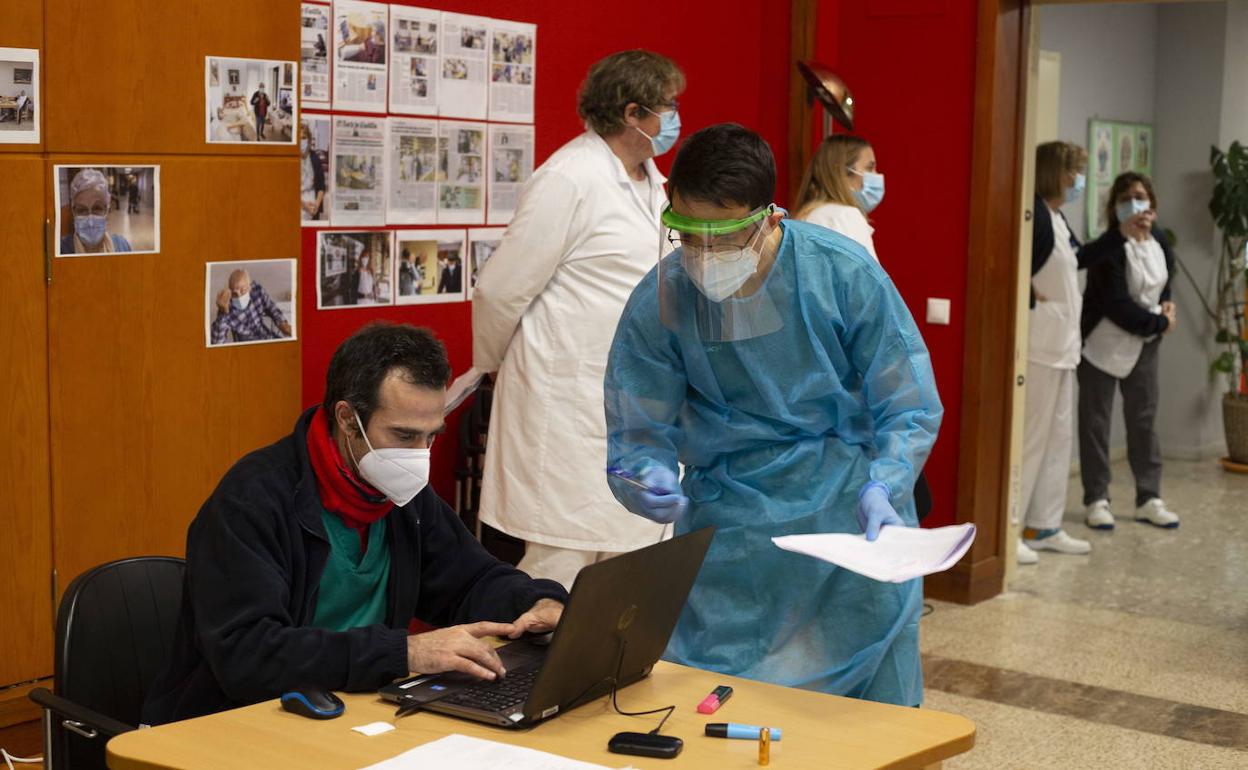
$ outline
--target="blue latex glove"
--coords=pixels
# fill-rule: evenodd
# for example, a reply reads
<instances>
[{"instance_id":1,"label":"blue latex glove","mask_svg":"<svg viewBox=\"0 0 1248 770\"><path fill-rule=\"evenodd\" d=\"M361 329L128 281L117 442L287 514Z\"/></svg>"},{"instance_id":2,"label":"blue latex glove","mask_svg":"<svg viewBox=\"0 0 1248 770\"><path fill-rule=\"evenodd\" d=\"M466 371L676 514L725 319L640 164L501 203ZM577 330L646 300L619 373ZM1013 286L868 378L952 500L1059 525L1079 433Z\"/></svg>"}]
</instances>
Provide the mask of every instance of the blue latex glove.
<instances>
[{"instance_id":1,"label":"blue latex glove","mask_svg":"<svg viewBox=\"0 0 1248 770\"><path fill-rule=\"evenodd\" d=\"M638 497L643 509L640 514L658 523L665 524L673 522L683 516L688 506L688 498L681 494L679 481L675 473L666 466L655 464L646 468L640 475L639 480L652 491L638 490ZM667 494L656 494L663 491Z\"/></svg>"},{"instance_id":2,"label":"blue latex glove","mask_svg":"<svg viewBox=\"0 0 1248 770\"><path fill-rule=\"evenodd\" d=\"M874 541L878 538L882 525L895 525L904 526L904 522L894 509L890 501L887 486L880 482L869 482L860 492L858 506L856 512L860 525L865 533L867 541Z\"/></svg>"}]
</instances>

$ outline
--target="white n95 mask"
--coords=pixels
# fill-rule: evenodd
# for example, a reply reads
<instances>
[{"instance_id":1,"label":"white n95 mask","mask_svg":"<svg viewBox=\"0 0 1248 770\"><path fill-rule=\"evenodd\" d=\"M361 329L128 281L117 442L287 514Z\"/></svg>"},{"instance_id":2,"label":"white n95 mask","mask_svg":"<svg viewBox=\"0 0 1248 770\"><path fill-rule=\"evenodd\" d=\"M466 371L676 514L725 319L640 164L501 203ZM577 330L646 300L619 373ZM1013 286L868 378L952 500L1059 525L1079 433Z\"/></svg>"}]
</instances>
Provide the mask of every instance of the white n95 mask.
<instances>
[{"instance_id":1,"label":"white n95 mask","mask_svg":"<svg viewBox=\"0 0 1248 770\"><path fill-rule=\"evenodd\" d=\"M399 507L406 505L426 486L429 478L431 449L425 448L373 448L357 413L356 419L369 451L364 457L356 461L361 476Z\"/></svg>"}]
</instances>

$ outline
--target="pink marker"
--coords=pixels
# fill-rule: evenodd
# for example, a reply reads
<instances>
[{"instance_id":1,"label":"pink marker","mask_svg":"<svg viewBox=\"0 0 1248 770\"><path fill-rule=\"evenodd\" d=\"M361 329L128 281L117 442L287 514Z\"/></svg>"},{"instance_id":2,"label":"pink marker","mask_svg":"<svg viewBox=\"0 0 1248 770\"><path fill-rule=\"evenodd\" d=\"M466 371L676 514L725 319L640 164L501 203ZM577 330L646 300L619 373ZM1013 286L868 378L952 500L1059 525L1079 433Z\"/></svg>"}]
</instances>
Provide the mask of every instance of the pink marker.
<instances>
[{"instance_id":1,"label":"pink marker","mask_svg":"<svg viewBox=\"0 0 1248 770\"><path fill-rule=\"evenodd\" d=\"M718 686L701 702L698 705L696 709L698 713L707 714L715 713L731 696L733 691L731 687L727 686Z\"/></svg>"}]
</instances>

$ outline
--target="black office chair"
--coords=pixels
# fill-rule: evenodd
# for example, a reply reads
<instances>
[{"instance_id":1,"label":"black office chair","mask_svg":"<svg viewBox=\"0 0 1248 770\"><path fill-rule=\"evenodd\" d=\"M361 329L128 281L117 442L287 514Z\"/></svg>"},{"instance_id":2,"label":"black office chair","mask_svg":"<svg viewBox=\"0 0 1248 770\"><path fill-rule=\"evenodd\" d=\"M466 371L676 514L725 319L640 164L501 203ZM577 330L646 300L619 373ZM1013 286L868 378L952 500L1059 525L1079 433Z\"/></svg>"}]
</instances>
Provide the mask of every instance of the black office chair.
<instances>
[{"instance_id":1,"label":"black office chair","mask_svg":"<svg viewBox=\"0 0 1248 770\"><path fill-rule=\"evenodd\" d=\"M105 743L115 735L136 729L149 685L168 660L181 603L185 560L169 557L137 557L107 563L83 573L70 584L61 601L57 615L54 692L38 687L28 697L44 708L44 765L47 770L105 770Z\"/></svg>"}]
</instances>

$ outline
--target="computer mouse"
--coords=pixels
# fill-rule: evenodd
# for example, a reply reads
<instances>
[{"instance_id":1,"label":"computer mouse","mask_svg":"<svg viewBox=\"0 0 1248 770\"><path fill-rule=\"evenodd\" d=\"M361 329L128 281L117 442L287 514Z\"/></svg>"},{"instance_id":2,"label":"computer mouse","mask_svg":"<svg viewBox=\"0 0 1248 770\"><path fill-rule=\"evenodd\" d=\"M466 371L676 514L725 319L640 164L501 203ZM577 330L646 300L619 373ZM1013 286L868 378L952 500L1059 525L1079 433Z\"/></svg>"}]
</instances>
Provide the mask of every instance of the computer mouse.
<instances>
[{"instance_id":1,"label":"computer mouse","mask_svg":"<svg viewBox=\"0 0 1248 770\"><path fill-rule=\"evenodd\" d=\"M345 707L344 703L334 693L319 687L306 686L296 688L281 695L280 700L283 709L290 712L309 718L322 720L335 718L343 714Z\"/></svg>"}]
</instances>

